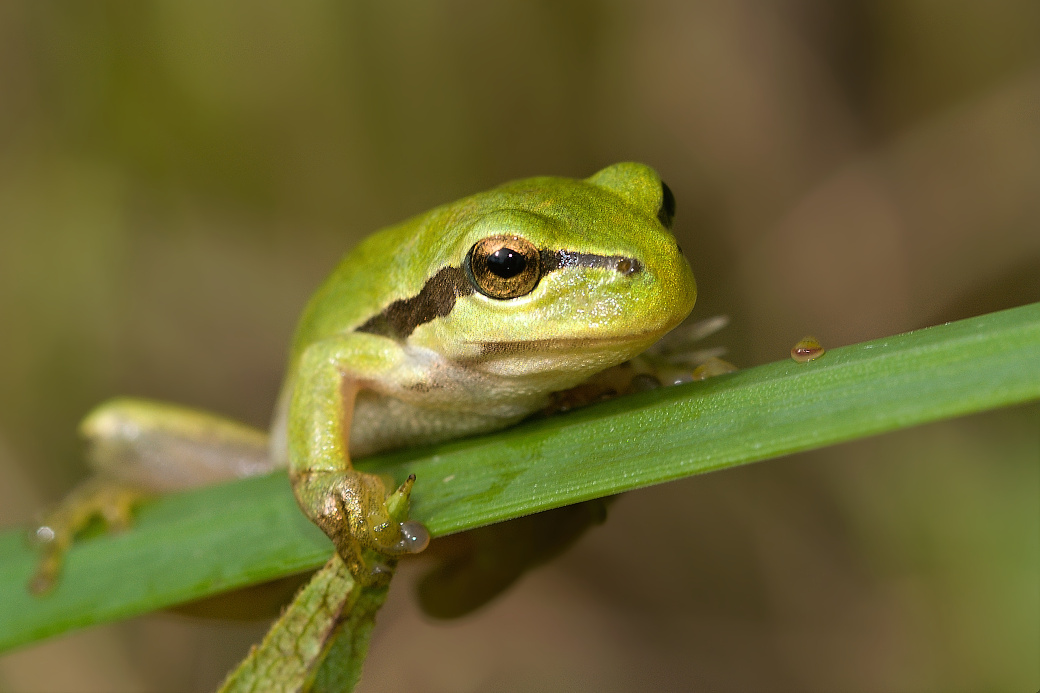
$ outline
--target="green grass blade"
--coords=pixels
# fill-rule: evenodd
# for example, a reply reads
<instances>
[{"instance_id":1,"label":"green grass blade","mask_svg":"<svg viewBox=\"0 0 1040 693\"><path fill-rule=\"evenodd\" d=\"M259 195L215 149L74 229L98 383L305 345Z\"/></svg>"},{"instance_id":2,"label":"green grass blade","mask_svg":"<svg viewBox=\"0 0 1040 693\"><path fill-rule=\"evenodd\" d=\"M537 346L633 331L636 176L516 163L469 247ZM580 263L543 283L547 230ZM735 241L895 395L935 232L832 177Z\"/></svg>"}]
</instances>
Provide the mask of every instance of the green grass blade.
<instances>
[{"instance_id":1,"label":"green grass blade","mask_svg":"<svg viewBox=\"0 0 1040 693\"><path fill-rule=\"evenodd\" d=\"M1040 399L1040 303L832 351L813 363L799 364L788 359L702 382L627 397L566 415L522 425L491 436L383 456L367 461L364 468L392 473L400 482L412 471L418 475L411 514L439 535L578 501L950 417ZM159 499L143 508L133 532L84 541L71 551L59 588L44 598L33 598L24 590L35 560L19 531L0 534L0 650L80 626L123 618L237 587L320 566L330 556L331 544L297 511L284 474Z\"/></svg>"},{"instance_id":2,"label":"green grass blade","mask_svg":"<svg viewBox=\"0 0 1040 693\"><path fill-rule=\"evenodd\" d=\"M323 657L323 652L332 633L342 625L340 618L343 613L352 614L362 590L361 586L355 583L342 560L334 555L297 594L290 605L282 613L259 645L253 648L239 666L230 673L216 693L255 693L262 690L302 690ZM352 690L352 685L341 690ZM389 591L383 588L382 595Z\"/></svg>"}]
</instances>

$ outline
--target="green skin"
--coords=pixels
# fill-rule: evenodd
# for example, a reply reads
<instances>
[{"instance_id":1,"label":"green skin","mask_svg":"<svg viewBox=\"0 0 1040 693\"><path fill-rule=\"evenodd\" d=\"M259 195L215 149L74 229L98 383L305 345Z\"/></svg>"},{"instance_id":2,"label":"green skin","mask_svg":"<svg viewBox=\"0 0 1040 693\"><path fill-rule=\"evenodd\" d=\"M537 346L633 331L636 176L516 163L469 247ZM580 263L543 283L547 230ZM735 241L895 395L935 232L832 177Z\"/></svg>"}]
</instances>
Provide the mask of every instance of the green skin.
<instances>
[{"instance_id":1,"label":"green skin","mask_svg":"<svg viewBox=\"0 0 1040 693\"><path fill-rule=\"evenodd\" d=\"M94 466L103 474L151 491L199 485L287 466L296 498L306 515L329 535L355 579L365 585L384 582L386 566L363 557L366 548L389 558L423 550L428 536L419 523L391 521L385 503L388 493L381 478L354 470L349 458L412 444L433 442L505 427L548 405L551 394L567 390L643 351L688 316L697 295L694 278L669 229L673 202L655 171L641 164L622 162L583 180L543 177L516 181L438 208L370 236L349 253L308 303L297 329L267 451L263 439L232 422L172 406L124 399L100 406L83 424ZM535 284L516 297L494 298L481 288L482 269L474 246L486 238L502 236L514 251L521 237L543 262ZM51 580L66 544L63 517L51 518L59 538L54 566L41 570ZM438 273L452 281L430 283Z\"/></svg>"}]
</instances>

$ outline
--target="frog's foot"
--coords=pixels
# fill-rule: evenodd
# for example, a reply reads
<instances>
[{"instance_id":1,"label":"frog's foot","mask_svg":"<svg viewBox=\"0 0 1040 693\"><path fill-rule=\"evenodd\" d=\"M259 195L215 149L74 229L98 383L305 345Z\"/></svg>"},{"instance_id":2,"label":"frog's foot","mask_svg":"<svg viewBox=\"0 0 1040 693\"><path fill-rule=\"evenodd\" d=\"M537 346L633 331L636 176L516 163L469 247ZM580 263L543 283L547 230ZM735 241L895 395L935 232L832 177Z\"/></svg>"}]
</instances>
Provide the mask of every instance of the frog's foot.
<instances>
[{"instance_id":1,"label":"frog's foot","mask_svg":"<svg viewBox=\"0 0 1040 693\"><path fill-rule=\"evenodd\" d=\"M314 470L292 474L293 491L304 513L329 536L354 578L364 585L381 584L390 578L398 556L422 552L429 543L429 533L421 523L414 521L401 521L407 513L407 502L414 479L413 475L389 498L382 477L353 470L339 471Z\"/></svg>"},{"instance_id":2,"label":"frog's foot","mask_svg":"<svg viewBox=\"0 0 1040 693\"><path fill-rule=\"evenodd\" d=\"M150 494L138 488L104 478L92 478L77 487L60 504L45 515L40 524L32 533L32 541L41 547L41 555L36 572L30 581L29 588L32 593L42 595L53 587L60 573L65 554L72 544L77 534L87 527L96 518L102 519L109 531L123 531L131 525L134 508Z\"/></svg>"},{"instance_id":3,"label":"frog's foot","mask_svg":"<svg viewBox=\"0 0 1040 693\"><path fill-rule=\"evenodd\" d=\"M637 374L633 380L632 390L649 389L656 387L680 384L734 372L738 370L736 366L720 358L727 350L722 347L705 347L698 342L722 330L728 323L727 316L718 316L704 320L685 322L641 355L634 358L631 363Z\"/></svg>"},{"instance_id":4,"label":"frog's foot","mask_svg":"<svg viewBox=\"0 0 1040 693\"><path fill-rule=\"evenodd\" d=\"M729 323L725 315L712 318L695 322L688 321L668 334L644 353L618 365L595 374L582 384L570 389L553 393L549 404L540 414L552 415L616 397L661 387L686 383L737 371L737 366L718 358L726 352L724 347L698 348L697 342L719 331Z\"/></svg>"},{"instance_id":5,"label":"frog's foot","mask_svg":"<svg viewBox=\"0 0 1040 693\"><path fill-rule=\"evenodd\" d=\"M644 352L654 356L662 357L676 363L691 363L695 365L712 356L719 356L726 351L721 348L705 348L702 343L705 339L714 335L724 329L729 323L729 316L720 315L709 318L697 320L690 317Z\"/></svg>"}]
</instances>

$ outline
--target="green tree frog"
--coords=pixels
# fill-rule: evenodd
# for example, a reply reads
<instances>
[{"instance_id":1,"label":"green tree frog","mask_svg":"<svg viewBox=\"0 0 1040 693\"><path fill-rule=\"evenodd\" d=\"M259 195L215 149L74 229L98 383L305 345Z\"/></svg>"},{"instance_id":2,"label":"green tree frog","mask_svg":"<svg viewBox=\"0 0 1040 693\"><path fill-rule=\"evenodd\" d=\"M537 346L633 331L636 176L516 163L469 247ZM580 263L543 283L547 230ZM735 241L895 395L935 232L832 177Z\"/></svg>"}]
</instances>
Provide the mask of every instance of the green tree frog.
<instances>
[{"instance_id":1,"label":"green tree frog","mask_svg":"<svg viewBox=\"0 0 1040 693\"><path fill-rule=\"evenodd\" d=\"M652 168L636 163L619 163L582 180L542 177L515 181L432 210L369 236L345 257L307 304L293 339L287 372L269 436L240 424L197 411L138 400L115 400L96 409L82 423L90 460L102 481L90 482L54 512L37 532L46 548L35 586L40 591L52 582L74 533L91 517L100 513L111 525L124 523L138 494L175 490L285 468L302 511L329 536L354 577L362 584L378 584L388 572L383 562L363 559L366 548L388 558L422 551L429 536L420 523L391 521L385 503L389 490L380 477L355 470L351 458L418 443L430 443L502 428L546 407L552 397L636 356L687 317L697 296L694 277L670 230L675 209L674 196Z\"/></svg>"}]
</instances>

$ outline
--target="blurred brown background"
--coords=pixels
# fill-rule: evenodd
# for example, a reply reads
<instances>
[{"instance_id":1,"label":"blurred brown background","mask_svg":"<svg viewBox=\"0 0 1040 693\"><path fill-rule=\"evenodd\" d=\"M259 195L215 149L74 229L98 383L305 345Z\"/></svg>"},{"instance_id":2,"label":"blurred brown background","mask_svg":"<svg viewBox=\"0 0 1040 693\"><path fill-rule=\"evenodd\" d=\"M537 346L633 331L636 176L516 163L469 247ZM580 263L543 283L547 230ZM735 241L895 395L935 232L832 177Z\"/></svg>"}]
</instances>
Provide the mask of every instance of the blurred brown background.
<instances>
[{"instance_id":1,"label":"blurred brown background","mask_svg":"<svg viewBox=\"0 0 1040 693\"><path fill-rule=\"evenodd\" d=\"M91 405L113 394L141 395L201 406L264 426L275 398L288 337L305 299L345 250L375 228L511 178L539 174L584 176L613 161L638 159L656 166L679 199L677 232L700 282L699 316L728 314L734 322L719 338L743 367L781 358L807 332L832 347L1040 300L1040 2L854 1L311 3L5 1L0 14L0 524L21 524L84 476L74 426ZM418 616L405 575L380 621L363 691L711 690L716 691L1026 691L1040 685L1040 412L1035 405L953 421L632 493L616 504L608 524L482 613L456 624L429 623ZM71 635L0 658L0 691L208 691L258 637L263 625L231 625L160 615ZM663 525L674 529L666 541L645 538Z\"/></svg>"}]
</instances>

